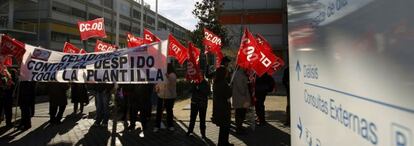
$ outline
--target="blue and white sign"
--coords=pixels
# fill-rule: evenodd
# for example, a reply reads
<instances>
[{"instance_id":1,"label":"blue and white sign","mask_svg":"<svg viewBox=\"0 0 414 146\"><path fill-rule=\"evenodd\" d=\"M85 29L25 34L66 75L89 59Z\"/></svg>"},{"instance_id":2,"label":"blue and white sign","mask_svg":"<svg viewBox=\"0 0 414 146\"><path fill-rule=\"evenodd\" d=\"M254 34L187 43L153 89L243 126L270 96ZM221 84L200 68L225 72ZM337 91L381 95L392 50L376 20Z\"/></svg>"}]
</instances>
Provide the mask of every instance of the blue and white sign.
<instances>
[{"instance_id":1,"label":"blue and white sign","mask_svg":"<svg viewBox=\"0 0 414 146\"><path fill-rule=\"evenodd\" d=\"M292 128L291 135L292 146L414 146L414 19L414 1L410 0L288 0L289 46L289 59L291 95L291 120Z\"/></svg>"}]
</instances>

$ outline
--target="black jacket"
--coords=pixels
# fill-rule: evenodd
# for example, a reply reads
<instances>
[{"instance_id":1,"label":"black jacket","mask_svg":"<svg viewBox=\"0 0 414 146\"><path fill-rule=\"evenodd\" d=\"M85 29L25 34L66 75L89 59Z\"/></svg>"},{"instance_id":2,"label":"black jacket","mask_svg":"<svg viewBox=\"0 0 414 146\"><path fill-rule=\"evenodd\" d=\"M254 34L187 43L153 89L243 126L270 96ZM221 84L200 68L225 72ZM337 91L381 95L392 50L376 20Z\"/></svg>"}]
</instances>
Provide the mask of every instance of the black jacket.
<instances>
[{"instance_id":1,"label":"black jacket","mask_svg":"<svg viewBox=\"0 0 414 146\"><path fill-rule=\"evenodd\" d=\"M24 106L33 105L35 103L36 89L36 82L26 81L21 81L19 86L19 90L18 105L20 106Z\"/></svg>"},{"instance_id":2,"label":"black jacket","mask_svg":"<svg viewBox=\"0 0 414 146\"><path fill-rule=\"evenodd\" d=\"M198 83L193 83L191 87L191 91L192 95L191 102L193 104L207 104L208 98L208 97L211 93L210 88L206 80L203 79L202 82Z\"/></svg>"},{"instance_id":3,"label":"black jacket","mask_svg":"<svg viewBox=\"0 0 414 146\"><path fill-rule=\"evenodd\" d=\"M79 103L77 102L84 103L88 103L89 101L87 91L86 85L84 84L75 83L71 85L71 100L72 98L71 102L74 103Z\"/></svg>"},{"instance_id":4,"label":"black jacket","mask_svg":"<svg viewBox=\"0 0 414 146\"><path fill-rule=\"evenodd\" d=\"M66 93L69 88L69 85L65 83L54 82L50 82L49 84L48 82L48 93L49 101L51 106L60 106L67 105L67 97Z\"/></svg>"},{"instance_id":5,"label":"black jacket","mask_svg":"<svg viewBox=\"0 0 414 146\"><path fill-rule=\"evenodd\" d=\"M219 126L229 125L231 121L231 104L229 99L230 99L232 95L232 91L230 87L224 79L223 81L219 81L214 83L213 86L213 123L214 123Z\"/></svg>"}]
</instances>

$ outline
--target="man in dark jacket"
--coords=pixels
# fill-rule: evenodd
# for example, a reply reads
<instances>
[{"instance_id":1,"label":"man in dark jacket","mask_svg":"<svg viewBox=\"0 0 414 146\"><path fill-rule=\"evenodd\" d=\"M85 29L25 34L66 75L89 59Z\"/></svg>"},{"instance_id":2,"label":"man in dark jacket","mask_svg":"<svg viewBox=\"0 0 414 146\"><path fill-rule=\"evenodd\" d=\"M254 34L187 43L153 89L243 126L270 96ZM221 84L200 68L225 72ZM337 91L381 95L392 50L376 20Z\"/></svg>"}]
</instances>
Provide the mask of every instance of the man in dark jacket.
<instances>
[{"instance_id":1,"label":"man in dark jacket","mask_svg":"<svg viewBox=\"0 0 414 146\"><path fill-rule=\"evenodd\" d=\"M75 83L71 85L71 102L73 103L74 107L74 113L76 114L78 109L78 105L80 108L80 114L84 113L83 112L84 105L88 103L89 101L86 86L85 84L81 84Z\"/></svg>"},{"instance_id":2,"label":"man in dark jacket","mask_svg":"<svg viewBox=\"0 0 414 146\"><path fill-rule=\"evenodd\" d=\"M49 100L50 106L49 104L50 123L53 124L60 124L64 112L66 108L67 102L67 98L66 93L69 87L69 85L65 83L54 82L50 82L49 85L49 87L53 87L54 88L49 88L48 94Z\"/></svg>"},{"instance_id":3,"label":"man in dark jacket","mask_svg":"<svg viewBox=\"0 0 414 146\"><path fill-rule=\"evenodd\" d=\"M192 134L194 128L197 115L199 112L200 126L200 132L202 136L203 139L206 139L206 134L205 136L206 130L206 123L205 125L206 114L208 102L208 96L211 94L209 86L206 80L204 79L199 83L192 83L191 91L192 95L191 102L191 107L190 122L187 134L188 136Z\"/></svg>"},{"instance_id":4,"label":"man in dark jacket","mask_svg":"<svg viewBox=\"0 0 414 146\"><path fill-rule=\"evenodd\" d=\"M215 78L213 86L213 116L212 120L216 125L220 127L218 143L218 146L229 146L233 145L228 142L230 128L231 114L231 108L230 99L232 95L232 91L226 79L228 77L228 73L226 69L223 67L221 67L216 70Z\"/></svg>"},{"instance_id":5,"label":"man in dark jacket","mask_svg":"<svg viewBox=\"0 0 414 146\"><path fill-rule=\"evenodd\" d=\"M21 122L18 127L19 129L26 130L30 128L31 128L31 116L34 111L32 111L31 105L34 105L34 100L36 93L36 83L31 81L22 81L21 83L20 81L19 89L18 104L21 110Z\"/></svg>"},{"instance_id":6,"label":"man in dark jacket","mask_svg":"<svg viewBox=\"0 0 414 146\"><path fill-rule=\"evenodd\" d=\"M270 75L266 74L265 74L260 77L257 77L256 80L255 90L256 104L255 103L256 114L258 118L258 125L262 125L266 123L265 116L265 106L264 104L266 97L268 93L269 92L273 91L275 84L273 79Z\"/></svg>"},{"instance_id":7,"label":"man in dark jacket","mask_svg":"<svg viewBox=\"0 0 414 146\"><path fill-rule=\"evenodd\" d=\"M148 119L147 119L151 113L151 96L153 92L154 85L152 84L140 84L136 85L134 84L130 84L128 85L124 85L122 86L125 91L127 96L128 102L130 105L129 109L130 117L130 126L127 128L130 130L135 130L136 123L137 119L137 114L139 110L140 112L140 116L139 114L141 124L142 126L142 131L139 135L140 137L144 137L144 132L147 128L147 123Z\"/></svg>"},{"instance_id":8,"label":"man in dark jacket","mask_svg":"<svg viewBox=\"0 0 414 146\"><path fill-rule=\"evenodd\" d=\"M11 69L10 67L6 70L8 71L3 72L5 75L0 74L1 84L0 83L1 88L0 95L0 114L1 116L3 110L5 115L6 121L6 127L12 127L12 113L13 97L13 93L16 86L17 79L16 74L17 76L17 72L15 69Z\"/></svg>"}]
</instances>

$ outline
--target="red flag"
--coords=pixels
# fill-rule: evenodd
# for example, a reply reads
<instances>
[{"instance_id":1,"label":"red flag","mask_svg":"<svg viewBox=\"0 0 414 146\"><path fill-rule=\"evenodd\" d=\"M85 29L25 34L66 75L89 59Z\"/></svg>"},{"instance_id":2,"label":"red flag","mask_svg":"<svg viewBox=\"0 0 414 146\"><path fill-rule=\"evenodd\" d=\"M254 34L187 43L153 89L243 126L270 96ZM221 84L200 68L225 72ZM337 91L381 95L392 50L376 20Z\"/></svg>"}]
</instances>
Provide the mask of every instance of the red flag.
<instances>
[{"instance_id":1,"label":"red flag","mask_svg":"<svg viewBox=\"0 0 414 146\"><path fill-rule=\"evenodd\" d=\"M265 73L271 68L273 63L276 61L276 56L269 50L265 50L264 48L260 48L260 46L258 49L260 53L259 58L260 59L256 59L253 63L253 67L252 65L253 70L255 70L257 75L260 77L261 76Z\"/></svg>"},{"instance_id":2,"label":"red flag","mask_svg":"<svg viewBox=\"0 0 414 146\"><path fill-rule=\"evenodd\" d=\"M13 63L12 58L11 56L6 56L3 62L3 66L4 65L7 67L11 67Z\"/></svg>"},{"instance_id":3,"label":"red flag","mask_svg":"<svg viewBox=\"0 0 414 146\"><path fill-rule=\"evenodd\" d=\"M200 50L194 46L195 45L190 42L189 45L189 49L188 47L189 51L189 55L191 55L188 57L194 57L195 59L195 61L197 65L199 64Z\"/></svg>"},{"instance_id":4,"label":"red flag","mask_svg":"<svg viewBox=\"0 0 414 146\"><path fill-rule=\"evenodd\" d=\"M272 63L271 68L267 71L268 75L271 75L276 71L282 68L285 64L283 60L284 59L278 58L280 57L275 56L276 58L274 62Z\"/></svg>"},{"instance_id":5,"label":"red flag","mask_svg":"<svg viewBox=\"0 0 414 146\"><path fill-rule=\"evenodd\" d=\"M75 46L72 44L68 42L65 42L63 50L64 53L76 53L76 54L80 52L80 49Z\"/></svg>"},{"instance_id":6,"label":"red flag","mask_svg":"<svg viewBox=\"0 0 414 146\"><path fill-rule=\"evenodd\" d=\"M259 53L258 47L256 41L256 40L253 36L248 30L249 29L245 28L243 36L241 40L241 44L238 52L237 59L237 63L241 68L245 68L246 69L250 68L253 62L258 59L260 54Z\"/></svg>"},{"instance_id":7,"label":"red flag","mask_svg":"<svg viewBox=\"0 0 414 146\"><path fill-rule=\"evenodd\" d=\"M152 33L146 29L144 29L144 44L149 44L155 42L160 42L160 39L157 37Z\"/></svg>"},{"instance_id":8,"label":"red flag","mask_svg":"<svg viewBox=\"0 0 414 146\"><path fill-rule=\"evenodd\" d=\"M215 54L218 54L218 52L221 52L221 46L222 46L221 42L221 38L213 33L214 32L209 31L208 29L204 28L204 35L203 44L204 44L206 48L205 53L211 52Z\"/></svg>"},{"instance_id":9,"label":"red flag","mask_svg":"<svg viewBox=\"0 0 414 146\"><path fill-rule=\"evenodd\" d=\"M170 34L168 40L168 55L170 56L174 56L178 61L181 65L185 62L184 61L188 59L188 52L186 47L185 47Z\"/></svg>"},{"instance_id":10,"label":"red flag","mask_svg":"<svg viewBox=\"0 0 414 146\"><path fill-rule=\"evenodd\" d=\"M131 48L143 45L144 43L143 39L139 37L135 37L133 34L129 33L127 33L127 47L130 48Z\"/></svg>"},{"instance_id":11,"label":"red flag","mask_svg":"<svg viewBox=\"0 0 414 146\"><path fill-rule=\"evenodd\" d=\"M263 49L268 50L266 51L270 51L272 50L271 46L268 42L262 35L258 34L256 36L258 37L256 38L258 46L262 48Z\"/></svg>"},{"instance_id":12,"label":"red flag","mask_svg":"<svg viewBox=\"0 0 414 146\"><path fill-rule=\"evenodd\" d=\"M186 78L188 81L192 81L197 82L195 83L201 82L202 78L200 68L198 61L199 56L200 54L200 52L190 41L189 46L188 52L189 56L189 60L187 63L187 71Z\"/></svg>"},{"instance_id":13,"label":"red flag","mask_svg":"<svg viewBox=\"0 0 414 146\"><path fill-rule=\"evenodd\" d=\"M100 52L115 51L117 48L117 46L103 42L99 40L97 40L96 43L95 50L94 48L95 52Z\"/></svg>"},{"instance_id":14,"label":"red flag","mask_svg":"<svg viewBox=\"0 0 414 146\"><path fill-rule=\"evenodd\" d=\"M80 20L78 23L78 27L80 32L81 40L86 40L92 37L95 37L106 38L106 34L105 30L104 19L102 18L98 18L93 20L81 22Z\"/></svg>"},{"instance_id":15,"label":"red flag","mask_svg":"<svg viewBox=\"0 0 414 146\"><path fill-rule=\"evenodd\" d=\"M283 59L282 59L278 57L272 53L272 49L271 46L264 37L259 34L255 35L257 36L256 41L257 39L257 43L260 49L258 49L267 53L264 54L272 54L270 58L272 58L272 63L267 71L268 74L271 75L276 71L280 69L283 65L284 67L284 63ZM264 56L268 56L270 55L266 55ZM261 60L264 61L266 60ZM259 76L261 76L260 74Z\"/></svg>"},{"instance_id":16,"label":"red flag","mask_svg":"<svg viewBox=\"0 0 414 146\"><path fill-rule=\"evenodd\" d=\"M87 53L86 50L82 49L78 52L81 54L86 54Z\"/></svg>"},{"instance_id":17,"label":"red flag","mask_svg":"<svg viewBox=\"0 0 414 146\"><path fill-rule=\"evenodd\" d=\"M8 55L15 56L18 63L20 64L22 60L22 58L25 52L26 52L25 48L25 44L8 36L4 35L1 37L0 54L1 55L7 56Z\"/></svg>"}]
</instances>

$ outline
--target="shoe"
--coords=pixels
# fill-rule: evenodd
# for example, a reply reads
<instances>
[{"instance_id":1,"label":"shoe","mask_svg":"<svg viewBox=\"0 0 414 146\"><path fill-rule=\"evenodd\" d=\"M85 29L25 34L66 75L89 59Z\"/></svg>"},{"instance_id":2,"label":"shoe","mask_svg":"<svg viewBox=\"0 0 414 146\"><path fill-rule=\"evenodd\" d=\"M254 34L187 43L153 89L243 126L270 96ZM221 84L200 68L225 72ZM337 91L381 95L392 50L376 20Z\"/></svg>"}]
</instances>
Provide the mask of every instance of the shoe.
<instances>
[{"instance_id":1,"label":"shoe","mask_svg":"<svg viewBox=\"0 0 414 146\"><path fill-rule=\"evenodd\" d=\"M175 131L175 128L173 127L169 127L168 130L171 131Z\"/></svg>"},{"instance_id":2,"label":"shoe","mask_svg":"<svg viewBox=\"0 0 414 146\"><path fill-rule=\"evenodd\" d=\"M156 133L160 130L159 129L158 127L154 127L153 132Z\"/></svg>"},{"instance_id":3,"label":"shoe","mask_svg":"<svg viewBox=\"0 0 414 146\"><path fill-rule=\"evenodd\" d=\"M107 123L103 123L101 126L104 128L107 128L108 126L108 124Z\"/></svg>"},{"instance_id":4,"label":"shoe","mask_svg":"<svg viewBox=\"0 0 414 146\"><path fill-rule=\"evenodd\" d=\"M144 131L141 131L139 134L140 139L141 138L144 138L145 134L144 136Z\"/></svg>"},{"instance_id":5,"label":"shoe","mask_svg":"<svg viewBox=\"0 0 414 146\"><path fill-rule=\"evenodd\" d=\"M193 133L192 132L188 132L187 131L186 136L193 136Z\"/></svg>"}]
</instances>

